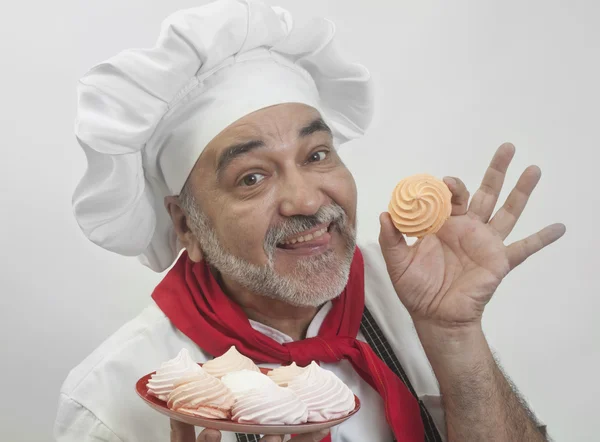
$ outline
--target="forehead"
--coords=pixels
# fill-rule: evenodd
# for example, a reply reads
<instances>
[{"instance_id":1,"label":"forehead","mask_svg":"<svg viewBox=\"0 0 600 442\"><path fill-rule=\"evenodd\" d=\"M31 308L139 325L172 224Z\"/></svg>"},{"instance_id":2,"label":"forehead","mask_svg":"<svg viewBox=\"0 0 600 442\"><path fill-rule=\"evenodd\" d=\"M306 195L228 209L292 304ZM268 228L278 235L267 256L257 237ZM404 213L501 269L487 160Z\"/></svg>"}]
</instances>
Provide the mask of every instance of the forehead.
<instances>
[{"instance_id":1,"label":"forehead","mask_svg":"<svg viewBox=\"0 0 600 442\"><path fill-rule=\"evenodd\" d=\"M313 107L299 103L285 103L264 108L247 115L234 122L215 137L207 146L205 150L206 153L217 153L233 142L245 141L249 139L265 139L276 137L296 137L300 128L320 117L320 113Z\"/></svg>"}]
</instances>

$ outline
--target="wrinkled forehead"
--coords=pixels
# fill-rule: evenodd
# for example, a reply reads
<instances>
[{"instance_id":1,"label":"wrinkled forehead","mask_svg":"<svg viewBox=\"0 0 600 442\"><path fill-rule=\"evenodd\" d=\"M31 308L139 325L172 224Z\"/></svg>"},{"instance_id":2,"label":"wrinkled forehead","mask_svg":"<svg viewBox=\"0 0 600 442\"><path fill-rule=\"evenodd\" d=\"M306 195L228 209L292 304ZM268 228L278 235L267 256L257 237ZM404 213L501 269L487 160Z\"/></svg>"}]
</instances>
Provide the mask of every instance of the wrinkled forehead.
<instances>
[{"instance_id":1,"label":"wrinkled forehead","mask_svg":"<svg viewBox=\"0 0 600 442\"><path fill-rule=\"evenodd\" d=\"M293 139L298 137L300 129L314 121L322 118L318 110L308 105L300 103L286 103L267 107L246 115L233 123L220 132L207 146L206 150L217 151L229 143L237 141L245 141L249 139L257 139L266 140L270 138L282 138Z\"/></svg>"}]
</instances>

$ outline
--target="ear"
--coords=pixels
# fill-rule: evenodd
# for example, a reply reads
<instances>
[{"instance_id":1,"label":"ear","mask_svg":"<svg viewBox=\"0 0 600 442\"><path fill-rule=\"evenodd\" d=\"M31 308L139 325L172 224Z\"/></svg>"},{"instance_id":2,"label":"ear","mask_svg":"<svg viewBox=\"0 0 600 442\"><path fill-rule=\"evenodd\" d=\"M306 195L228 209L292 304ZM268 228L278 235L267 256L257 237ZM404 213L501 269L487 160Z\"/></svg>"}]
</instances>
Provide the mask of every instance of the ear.
<instances>
[{"instance_id":1,"label":"ear","mask_svg":"<svg viewBox=\"0 0 600 442\"><path fill-rule=\"evenodd\" d=\"M187 251L190 259L195 262L200 262L203 258L202 251L199 243L189 226L187 216L181 207L177 196L166 196L164 202L165 206L170 216L178 239Z\"/></svg>"}]
</instances>

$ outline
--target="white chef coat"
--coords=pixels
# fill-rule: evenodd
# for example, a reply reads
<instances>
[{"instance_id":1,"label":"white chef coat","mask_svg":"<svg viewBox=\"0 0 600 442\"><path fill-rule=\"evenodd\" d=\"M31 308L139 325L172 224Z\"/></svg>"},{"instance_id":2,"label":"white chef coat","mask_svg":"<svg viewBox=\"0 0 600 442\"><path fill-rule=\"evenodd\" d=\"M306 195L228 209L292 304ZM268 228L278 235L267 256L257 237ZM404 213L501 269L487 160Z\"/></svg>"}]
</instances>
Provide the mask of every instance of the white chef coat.
<instances>
[{"instance_id":1,"label":"white chef coat","mask_svg":"<svg viewBox=\"0 0 600 442\"><path fill-rule=\"evenodd\" d=\"M168 418L156 412L143 402L134 391L135 382L144 375L157 369L161 363L174 357L183 348L187 348L195 361L203 362L212 358L175 327L153 302L137 317L125 325L100 346L69 374L61 390L57 417L54 430L56 442L168 442L170 438L170 427ZM398 299L389 279L379 246L374 244L361 247L365 263L365 302L395 352L418 395L428 408L444 440L445 426L438 385L412 324L410 317ZM331 431L333 442L391 442L393 437L385 418L383 402L378 393L356 374L348 360L335 363L322 363L322 367L335 373L361 399L361 408L357 414ZM250 321L255 329L279 342L291 341L290 337L279 331L256 322ZM322 307L309 326L306 337L316 336L323 321L331 307L330 303ZM222 442L236 442L234 433L223 433ZM269 364L260 364L265 367L274 367ZM365 340L360 333L358 339Z\"/></svg>"}]
</instances>

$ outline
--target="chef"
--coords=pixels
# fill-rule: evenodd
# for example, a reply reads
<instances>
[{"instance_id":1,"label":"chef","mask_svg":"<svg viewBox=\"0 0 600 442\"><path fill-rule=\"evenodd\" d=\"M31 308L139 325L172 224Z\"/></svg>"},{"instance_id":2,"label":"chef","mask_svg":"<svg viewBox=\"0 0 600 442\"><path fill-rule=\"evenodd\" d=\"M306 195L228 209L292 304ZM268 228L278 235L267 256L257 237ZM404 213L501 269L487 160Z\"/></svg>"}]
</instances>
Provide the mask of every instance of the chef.
<instances>
[{"instance_id":1,"label":"chef","mask_svg":"<svg viewBox=\"0 0 600 442\"><path fill-rule=\"evenodd\" d=\"M344 142L361 136L370 124L373 108L372 80L363 66L347 62L335 49L333 24L322 19L296 24L288 11L253 0L222 0L174 14L165 21L156 45L152 49L126 51L94 67L80 80L76 134L89 166L73 197L75 215L84 234L97 245L125 256L134 256L155 272L170 269L152 294L152 302L139 316L120 329L70 373L61 390L54 437L60 442L110 442L280 441L280 436L239 434L192 427L163 417L135 396L134 383L185 348L200 363L221 355L232 346L265 368L293 362L304 366L314 360L345 382L360 399L363 406L354 417L327 432L296 436L295 441L372 442L473 441L545 441L544 431L495 360L482 331L482 312L504 277L524 260L562 236L566 228L558 223L513 244L504 245L541 175L537 166L526 169L503 206L493 215L514 148L510 143L499 147L473 198L458 177L444 180L452 195L450 217L439 231L409 247L387 213L382 214L379 244L356 245L356 183L337 152Z\"/></svg>"}]
</instances>

